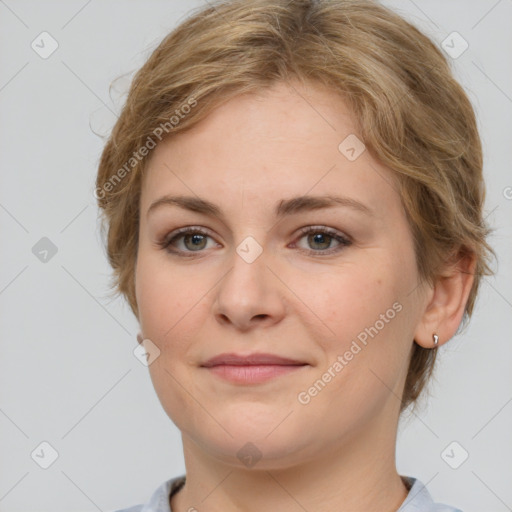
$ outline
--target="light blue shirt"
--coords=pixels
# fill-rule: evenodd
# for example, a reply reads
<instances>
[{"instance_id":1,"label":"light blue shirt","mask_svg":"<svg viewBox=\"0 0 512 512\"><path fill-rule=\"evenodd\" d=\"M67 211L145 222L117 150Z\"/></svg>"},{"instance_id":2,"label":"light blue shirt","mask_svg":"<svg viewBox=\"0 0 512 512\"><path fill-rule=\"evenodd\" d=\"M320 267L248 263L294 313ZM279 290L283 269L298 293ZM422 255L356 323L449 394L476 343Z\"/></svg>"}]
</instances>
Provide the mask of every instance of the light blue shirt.
<instances>
[{"instance_id":1,"label":"light blue shirt","mask_svg":"<svg viewBox=\"0 0 512 512\"><path fill-rule=\"evenodd\" d=\"M429 492L422 482L412 477L403 477L407 482L410 488L407 498L396 512L462 512L461 510L444 504L434 502ZM184 484L185 478L184 475L168 480L162 484L155 490L150 499L146 504L141 504L115 511L116 512L172 512L169 503L169 498L171 494L177 492Z\"/></svg>"}]
</instances>

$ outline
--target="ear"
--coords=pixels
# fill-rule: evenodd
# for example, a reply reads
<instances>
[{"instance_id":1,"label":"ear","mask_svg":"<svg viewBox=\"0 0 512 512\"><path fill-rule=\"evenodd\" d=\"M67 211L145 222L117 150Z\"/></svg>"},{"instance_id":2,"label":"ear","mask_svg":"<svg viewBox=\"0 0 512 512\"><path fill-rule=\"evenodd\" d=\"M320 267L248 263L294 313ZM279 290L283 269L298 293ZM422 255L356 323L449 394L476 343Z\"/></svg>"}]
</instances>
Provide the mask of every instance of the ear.
<instances>
[{"instance_id":1,"label":"ear","mask_svg":"<svg viewBox=\"0 0 512 512\"><path fill-rule=\"evenodd\" d=\"M461 323L469 295L473 284L476 265L476 255L472 253L465 253L458 257L455 263L448 264L437 278L427 295L425 310L415 332L414 341L425 348L436 348L433 337L435 333L439 338L438 347L454 336Z\"/></svg>"}]
</instances>

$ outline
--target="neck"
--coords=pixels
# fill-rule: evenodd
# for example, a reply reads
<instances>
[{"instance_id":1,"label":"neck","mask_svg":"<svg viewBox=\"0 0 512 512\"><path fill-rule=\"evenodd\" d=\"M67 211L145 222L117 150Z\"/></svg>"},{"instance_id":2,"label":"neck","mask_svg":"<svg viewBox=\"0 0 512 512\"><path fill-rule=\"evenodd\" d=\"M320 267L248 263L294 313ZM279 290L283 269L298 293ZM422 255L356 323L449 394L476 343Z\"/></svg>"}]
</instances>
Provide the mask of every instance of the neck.
<instances>
[{"instance_id":1,"label":"neck","mask_svg":"<svg viewBox=\"0 0 512 512\"><path fill-rule=\"evenodd\" d=\"M222 511L227 512L260 512L264 510L278 510L282 512L295 512L299 510L334 510L341 512L360 510L367 512L396 512L409 493L396 469L395 456L397 424L386 430L381 429L383 424L367 425L367 427L344 439L335 449L331 446L298 464L276 469L258 468L258 463L251 469L244 468L222 461L208 454L187 436L183 435L183 442L186 466L186 484L171 500L172 512L185 512L191 510L206 512Z\"/></svg>"}]
</instances>

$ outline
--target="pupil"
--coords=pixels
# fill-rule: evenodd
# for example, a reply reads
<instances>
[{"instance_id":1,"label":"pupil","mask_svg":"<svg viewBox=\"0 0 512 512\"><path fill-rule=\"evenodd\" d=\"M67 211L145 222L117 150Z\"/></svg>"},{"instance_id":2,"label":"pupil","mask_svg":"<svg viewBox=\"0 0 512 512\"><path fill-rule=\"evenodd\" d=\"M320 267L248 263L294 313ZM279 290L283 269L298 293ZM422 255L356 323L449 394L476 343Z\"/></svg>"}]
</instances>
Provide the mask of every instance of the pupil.
<instances>
[{"instance_id":1,"label":"pupil","mask_svg":"<svg viewBox=\"0 0 512 512\"><path fill-rule=\"evenodd\" d=\"M325 239L326 235L321 233L317 233L313 235L312 234L313 242L313 243L322 245L329 245L329 242L325 242ZM328 234L327 237L328 240L330 238ZM323 243L322 241L323 239Z\"/></svg>"},{"instance_id":2,"label":"pupil","mask_svg":"<svg viewBox=\"0 0 512 512\"><path fill-rule=\"evenodd\" d=\"M188 235L186 238L190 240L191 239L192 240L192 244L195 249L200 248L201 248L200 244L202 243L200 242L204 242L203 237L204 239L203 235L199 234L195 234L191 235Z\"/></svg>"}]
</instances>

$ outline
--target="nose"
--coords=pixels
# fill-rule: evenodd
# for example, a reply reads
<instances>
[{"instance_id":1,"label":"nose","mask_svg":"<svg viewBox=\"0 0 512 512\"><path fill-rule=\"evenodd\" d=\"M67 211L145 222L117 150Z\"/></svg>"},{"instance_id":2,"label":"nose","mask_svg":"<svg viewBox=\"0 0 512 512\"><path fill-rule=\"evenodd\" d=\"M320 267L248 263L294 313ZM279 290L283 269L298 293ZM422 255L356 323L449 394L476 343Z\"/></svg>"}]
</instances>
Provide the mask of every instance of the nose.
<instances>
[{"instance_id":1,"label":"nose","mask_svg":"<svg viewBox=\"0 0 512 512\"><path fill-rule=\"evenodd\" d=\"M284 316L286 308L285 293L285 288L277 276L277 271L271 268L275 261L267 251L258 249L259 255L254 259L256 247L250 243L241 243L234 252L230 261L231 266L215 289L216 294L213 306L213 314L220 323L232 326L240 331L247 331L258 326L269 326L279 322Z\"/></svg>"}]
</instances>

